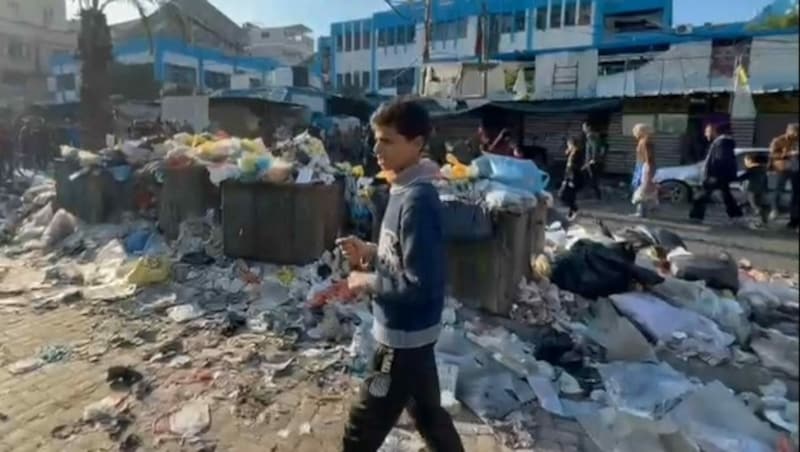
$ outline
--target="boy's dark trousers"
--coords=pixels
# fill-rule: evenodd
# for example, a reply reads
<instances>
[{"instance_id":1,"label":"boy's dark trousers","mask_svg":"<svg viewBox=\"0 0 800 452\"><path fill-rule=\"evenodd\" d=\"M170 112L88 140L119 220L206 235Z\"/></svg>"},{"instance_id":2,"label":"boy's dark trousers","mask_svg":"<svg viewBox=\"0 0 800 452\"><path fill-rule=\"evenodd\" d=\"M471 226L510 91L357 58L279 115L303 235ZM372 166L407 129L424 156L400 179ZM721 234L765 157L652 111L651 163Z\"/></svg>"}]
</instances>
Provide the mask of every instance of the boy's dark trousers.
<instances>
[{"instance_id":1,"label":"boy's dark trousers","mask_svg":"<svg viewBox=\"0 0 800 452\"><path fill-rule=\"evenodd\" d=\"M402 413L406 409L427 446L432 452L463 452L463 446L450 416L440 405L440 391L433 344L414 349L393 349L379 345L373 357L370 373L361 386L359 398L351 409L343 439L342 452L374 452L378 450Z\"/></svg>"},{"instance_id":2,"label":"boy's dark trousers","mask_svg":"<svg viewBox=\"0 0 800 452\"><path fill-rule=\"evenodd\" d=\"M747 192L747 201L751 210L754 215L758 215L759 218L765 225L768 221L770 208L764 193L760 192Z\"/></svg>"}]
</instances>

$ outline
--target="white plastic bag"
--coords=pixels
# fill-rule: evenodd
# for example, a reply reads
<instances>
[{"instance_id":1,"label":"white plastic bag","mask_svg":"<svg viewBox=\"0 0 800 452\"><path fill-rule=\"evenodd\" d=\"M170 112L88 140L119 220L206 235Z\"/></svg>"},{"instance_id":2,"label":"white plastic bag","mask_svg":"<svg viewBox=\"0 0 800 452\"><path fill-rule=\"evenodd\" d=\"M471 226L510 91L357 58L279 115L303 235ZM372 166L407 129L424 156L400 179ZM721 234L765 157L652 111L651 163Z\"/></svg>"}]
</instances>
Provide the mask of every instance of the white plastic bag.
<instances>
[{"instance_id":1,"label":"white plastic bag","mask_svg":"<svg viewBox=\"0 0 800 452\"><path fill-rule=\"evenodd\" d=\"M207 168L210 176L210 180L215 186L219 186L225 180L238 178L241 172L237 165L228 163L225 163L217 165L209 165Z\"/></svg>"},{"instance_id":2,"label":"white plastic bag","mask_svg":"<svg viewBox=\"0 0 800 452\"><path fill-rule=\"evenodd\" d=\"M77 227L77 221L73 215L62 209L59 209L53 217L50 223L44 231L42 238L45 245L49 247L56 245L76 231Z\"/></svg>"}]
</instances>

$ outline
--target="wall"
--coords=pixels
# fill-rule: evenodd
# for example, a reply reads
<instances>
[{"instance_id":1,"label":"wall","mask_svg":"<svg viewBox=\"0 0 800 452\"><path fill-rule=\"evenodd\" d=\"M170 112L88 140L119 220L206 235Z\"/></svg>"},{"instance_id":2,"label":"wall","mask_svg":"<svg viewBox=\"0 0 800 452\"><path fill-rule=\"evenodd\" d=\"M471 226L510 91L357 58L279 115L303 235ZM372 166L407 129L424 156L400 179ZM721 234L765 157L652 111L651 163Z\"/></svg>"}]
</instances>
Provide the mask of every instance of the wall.
<instances>
[{"instance_id":1,"label":"wall","mask_svg":"<svg viewBox=\"0 0 800 452\"><path fill-rule=\"evenodd\" d=\"M598 53L596 48L582 51L545 53L537 58L533 99L572 98L572 93L566 83L553 86L553 76L556 66L560 66L558 76L561 80L570 77L562 74L577 74L576 89L577 97L595 97L597 89L597 75ZM577 69L570 69L577 65Z\"/></svg>"}]
</instances>

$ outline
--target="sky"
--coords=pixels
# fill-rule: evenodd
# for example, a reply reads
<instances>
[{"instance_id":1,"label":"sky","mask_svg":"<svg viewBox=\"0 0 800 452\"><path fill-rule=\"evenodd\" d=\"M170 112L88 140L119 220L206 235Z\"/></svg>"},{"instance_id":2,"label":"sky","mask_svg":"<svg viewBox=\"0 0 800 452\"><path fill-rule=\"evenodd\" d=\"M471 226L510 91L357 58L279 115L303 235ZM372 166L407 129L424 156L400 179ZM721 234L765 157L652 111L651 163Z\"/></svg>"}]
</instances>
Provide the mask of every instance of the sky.
<instances>
[{"instance_id":1,"label":"sky","mask_svg":"<svg viewBox=\"0 0 800 452\"><path fill-rule=\"evenodd\" d=\"M253 22L267 26L280 26L300 23L309 26L316 36L329 34L330 23L367 17L376 11L389 9L383 0L209 0L218 8L238 23ZM702 24L706 22L719 23L748 20L757 14L765 6L772 0L674 0L674 24ZM107 8L110 22L115 23L137 17L135 12L121 0ZM69 12L75 13L74 0L67 0Z\"/></svg>"}]
</instances>

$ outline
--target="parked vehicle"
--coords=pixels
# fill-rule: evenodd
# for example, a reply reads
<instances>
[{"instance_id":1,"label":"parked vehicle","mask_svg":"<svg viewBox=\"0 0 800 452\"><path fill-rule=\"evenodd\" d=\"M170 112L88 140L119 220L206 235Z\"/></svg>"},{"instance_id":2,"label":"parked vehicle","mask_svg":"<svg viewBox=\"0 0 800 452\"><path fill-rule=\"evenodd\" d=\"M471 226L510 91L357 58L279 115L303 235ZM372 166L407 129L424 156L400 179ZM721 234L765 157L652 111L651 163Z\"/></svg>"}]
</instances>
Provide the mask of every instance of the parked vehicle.
<instances>
[{"instance_id":1,"label":"parked vehicle","mask_svg":"<svg viewBox=\"0 0 800 452\"><path fill-rule=\"evenodd\" d=\"M690 202L694 199L695 194L700 188L701 184L702 170L704 162L699 162L694 164L661 168L657 170L654 178L659 187L659 194L661 202L669 202L673 203ZM735 150L740 176L744 171L744 160L746 155L757 154L763 161L767 161L769 154L769 148L739 148ZM744 195L738 182L732 182L731 186L732 192L737 199L744 203ZM768 175L770 198L776 189L777 179L776 174L770 170ZM783 203L789 204L790 196L790 188L781 186Z\"/></svg>"}]
</instances>

